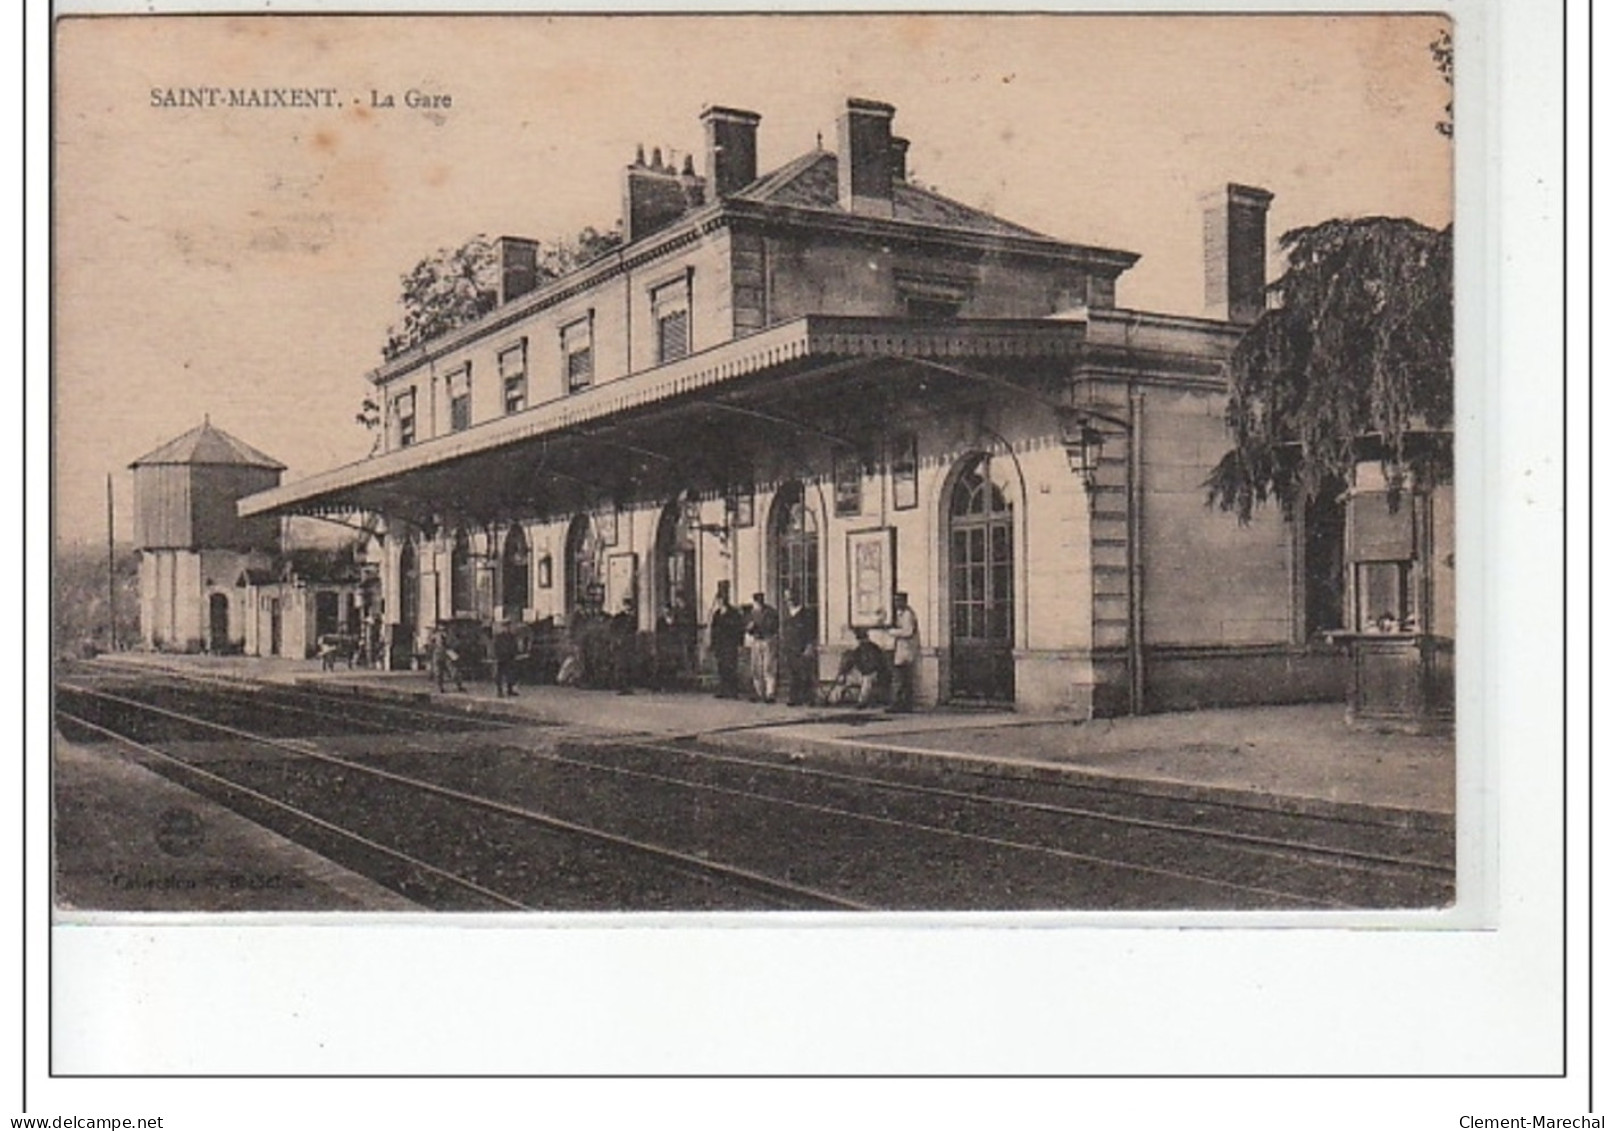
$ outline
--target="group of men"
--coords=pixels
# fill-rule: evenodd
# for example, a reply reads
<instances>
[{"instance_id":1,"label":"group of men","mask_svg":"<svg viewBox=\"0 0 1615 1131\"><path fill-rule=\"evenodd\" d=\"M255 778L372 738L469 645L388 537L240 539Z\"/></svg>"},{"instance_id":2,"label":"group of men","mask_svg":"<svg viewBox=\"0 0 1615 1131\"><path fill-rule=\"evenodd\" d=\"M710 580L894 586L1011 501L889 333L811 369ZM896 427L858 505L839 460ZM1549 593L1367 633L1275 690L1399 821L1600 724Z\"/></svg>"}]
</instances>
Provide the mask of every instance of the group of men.
<instances>
[{"instance_id":1,"label":"group of men","mask_svg":"<svg viewBox=\"0 0 1615 1131\"><path fill-rule=\"evenodd\" d=\"M773 704L783 683L787 705L813 705L819 701L817 641L819 628L813 607L805 605L797 588L787 590L783 613L769 605L764 592L753 593L751 606L743 612L731 602L729 583L720 580L709 618L710 642L719 678L718 698L740 697L739 656L743 646L749 651L752 700ZM918 653L918 622L904 592L895 594L892 624L888 631L894 644L890 659L864 628L853 629L857 644L842 657L835 688L855 689L858 707L872 706L880 686L889 679L891 686L890 710L908 711L913 709L913 671Z\"/></svg>"},{"instance_id":2,"label":"group of men","mask_svg":"<svg viewBox=\"0 0 1615 1131\"><path fill-rule=\"evenodd\" d=\"M787 590L783 611L770 606L763 592L754 593L750 607L742 610L731 602L729 582L719 581L709 618L710 646L718 672L718 698L741 697L739 656L743 647L748 650L752 701L775 703L782 688L786 705L814 705L820 702L817 616L796 588ZM892 623L884 629L893 644L890 653L872 640L867 628L854 628L855 645L842 655L831 697L850 696L858 707L872 707L883 689L890 686L889 710L913 710L914 668L918 654L918 621L905 593L895 593ZM620 694L632 694L638 618L631 597L616 615L605 615L602 594L589 593L571 624L571 652L557 674L557 683L586 686L613 686ZM499 697L516 696L516 673L521 652L519 637L510 624L501 620L481 642ZM441 624L433 631L428 648L430 667L440 693L451 683L464 692L465 642L454 639ZM658 624L658 673L667 664L693 663L693 619L688 628L676 609L665 630Z\"/></svg>"},{"instance_id":3,"label":"group of men","mask_svg":"<svg viewBox=\"0 0 1615 1131\"><path fill-rule=\"evenodd\" d=\"M610 686L620 694L632 694L637 655L638 614L632 596L624 598L621 608L613 615L605 611L605 586L593 584L588 586L569 627L569 652L556 678L563 685L600 688Z\"/></svg>"},{"instance_id":4,"label":"group of men","mask_svg":"<svg viewBox=\"0 0 1615 1131\"><path fill-rule=\"evenodd\" d=\"M507 621L499 621L489 629L482 629L487 638L481 642L488 661L498 697L516 697L517 665L521 654L521 643L513 625ZM445 692L448 682L452 681L458 691L465 691L464 676L466 658L461 654L466 642L453 640L446 626L440 624L433 629L428 642L428 659L431 672L440 693Z\"/></svg>"}]
</instances>

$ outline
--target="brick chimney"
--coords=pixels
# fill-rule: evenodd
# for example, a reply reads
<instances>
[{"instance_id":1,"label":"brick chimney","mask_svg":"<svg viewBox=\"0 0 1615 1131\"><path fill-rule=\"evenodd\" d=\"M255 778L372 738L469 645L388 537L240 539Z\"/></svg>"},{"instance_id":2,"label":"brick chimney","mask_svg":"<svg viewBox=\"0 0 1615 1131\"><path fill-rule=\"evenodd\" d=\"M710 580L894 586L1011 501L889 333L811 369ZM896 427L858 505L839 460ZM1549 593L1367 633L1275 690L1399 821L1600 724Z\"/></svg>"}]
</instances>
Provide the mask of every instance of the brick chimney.
<instances>
[{"instance_id":1,"label":"brick chimney","mask_svg":"<svg viewBox=\"0 0 1615 1131\"><path fill-rule=\"evenodd\" d=\"M757 178L757 130L761 115L749 111L710 105L701 114L706 143L705 173L708 190L718 199L728 197Z\"/></svg>"},{"instance_id":2,"label":"brick chimney","mask_svg":"<svg viewBox=\"0 0 1615 1131\"><path fill-rule=\"evenodd\" d=\"M908 177L906 159L910 144L909 139L895 136L891 138L890 162L893 184L900 184L906 182Z\"/></svg>"},{"instance_id":3,"label":"brick chimney","mask_svg":"<svg viewBox=\"0 0 1615 1131\"><path fill-rule=\"evenodd\" d=\"M1231 183L1203 196L1205 267L1205 299L1208 316L1241 325L1253 324L1266 309L1266 213L1274 194L1256 187Z\"/></svg>"},{"instance_id":4,"label":"brick chimney","mask_svg":"<svg viewBox=\"0 0 1615 1131\"><path fill-rule=\"evenodd\" d=\"M663 165L660 147L655 149L651 161L646 163L641 145L634 163L625 169L623 185L623 226L625 243L632 243L668 226L681 217L689 206L689 187L672 164Z\"/></svg>"},{"instance_id":5,"label":"brick chimney","mask_svg":"<svg viewBox=\"0 0 1615 1131\"><path fill-rule=\"evenodd\" d=\"M531 239L501 235L496 241L496 252L500 271L498 301L503 304L534 290L538 284L538 242Z\"/></svg>"},{"instance_id":6,"label":"brick chimney","mask_svg":"<svg viewBox=\"0 0 1615 1131\"><path fill-rule=\"evenodd\" d=\"M896 108L885 103L853 98L847 100L846 109L838 123L838 199L841 208L849 212L889 218L893 215L892 133L891 124Z\"/></svg>"}]
</instances>

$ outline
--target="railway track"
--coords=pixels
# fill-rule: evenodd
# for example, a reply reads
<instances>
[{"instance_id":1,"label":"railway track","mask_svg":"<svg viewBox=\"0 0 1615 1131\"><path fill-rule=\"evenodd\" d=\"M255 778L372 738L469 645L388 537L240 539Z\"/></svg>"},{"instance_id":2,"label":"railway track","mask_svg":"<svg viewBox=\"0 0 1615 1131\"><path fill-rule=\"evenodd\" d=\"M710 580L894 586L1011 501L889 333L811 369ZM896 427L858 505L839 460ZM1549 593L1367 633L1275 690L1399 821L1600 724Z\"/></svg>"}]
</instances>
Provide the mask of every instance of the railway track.
<instances>
[{"instance_id":1,"label":"railway track","mask_svg":"<svg viewBox=\"0 0 1615 1131\"><path fill-rule=\"evenodd\" d=\"M670 854L684 864L724 859L755 882L770 877L839 906L911 908L1028 907L1429 907L1451 902L1450 838L1408 829L1351 829L1341 822L1202 801L1189 803L1082 785L1029 782L962 772L913 775L888 768L827 766L622 736L594 742L510 743L501 732L536 724L477 719L431 707L370 701L313 690L223 688L201 696L183 680L141 691L205 703L214 720L126 697L124 711L176 725L231 730L216 717L273 719L272 729L341 728L349 744L361 737L476 729L473 745L449 758L431 743L406 745L383 754L322 755L351 773L429 791L509 817L508 809L541 815L580 834L613 837ZM279 740L235 728L240 742Z\"/></svg>"},{"instance_id":2,"label":"railway track","mask_svg":"<svg viewBox=\"0 0 1615 1131\"><path fill-rule=\"evenodd\" d=\"M189 756L139 740L58 703L58 722L117 742L150 759L154 769L306 844L311 831L321 847L337 846L340 862L383 865L374 877L424 905L456 909L616 909L642 900L675 908L729 909L776 908L867 910L854 900L565 820L537 811L368 765L289 740L273 738L123 696L66 683L57 692L165 720L188 733ZM269 758L221 754L198 731L272 752Z\"/></svg>"}]
</instances>

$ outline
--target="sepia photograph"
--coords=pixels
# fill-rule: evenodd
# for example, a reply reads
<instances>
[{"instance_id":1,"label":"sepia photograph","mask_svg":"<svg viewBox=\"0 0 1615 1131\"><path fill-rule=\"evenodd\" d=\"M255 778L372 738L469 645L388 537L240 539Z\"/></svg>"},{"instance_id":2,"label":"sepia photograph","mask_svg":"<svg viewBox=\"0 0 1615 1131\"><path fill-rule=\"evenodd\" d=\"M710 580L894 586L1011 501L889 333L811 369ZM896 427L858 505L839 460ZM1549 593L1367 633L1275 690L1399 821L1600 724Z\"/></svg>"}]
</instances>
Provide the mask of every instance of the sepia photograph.
<instances>
[{"instance_id":1,"label":"sepia photograph","mask_svg":"<svg viewBox=\"0 0 1615 1131\"><path fill-rule=\"evenodd\" d=\"M55 26L52 877L58 919L130 912L609 914L771 912L1439 912L1459 905L1456 549L1452 25L1433 15L959 15L66 17Z\"/></svg>"}]
</instances>

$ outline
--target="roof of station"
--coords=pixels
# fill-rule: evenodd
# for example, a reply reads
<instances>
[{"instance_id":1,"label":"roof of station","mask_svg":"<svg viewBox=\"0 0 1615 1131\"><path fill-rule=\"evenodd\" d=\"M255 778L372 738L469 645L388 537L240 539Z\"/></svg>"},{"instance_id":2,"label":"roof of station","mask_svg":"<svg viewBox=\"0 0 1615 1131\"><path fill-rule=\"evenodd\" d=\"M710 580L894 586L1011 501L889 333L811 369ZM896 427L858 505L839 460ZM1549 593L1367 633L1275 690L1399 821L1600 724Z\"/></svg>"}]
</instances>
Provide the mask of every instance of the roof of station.
<instances>
[{"instance_id":1,"label":"roof of station","mask_svg":"<svg viewBox=\"0 0 1615 1131\"><path fill-rule=\"evenodd\" d=\"M257 467L285 471L285 465L222 430L214 427L206 417L203 423L132 462L129 467L169 465Z\"/></svg>"},{"instance_id":2,"label":"roof of station","mask_svg":"<svg viewBox=\"0 0 1615 1131\"><path fill-rule=\"evenodd\" d=\"M838 195L838 156L823 149L807 152L733 194L733 199L808 209L836 216L846 216ZM957 201L909 181L898 181L892 186L892 220L1005 237L1054 241L1052 237Z\"/></svg>"}]
</instances>

